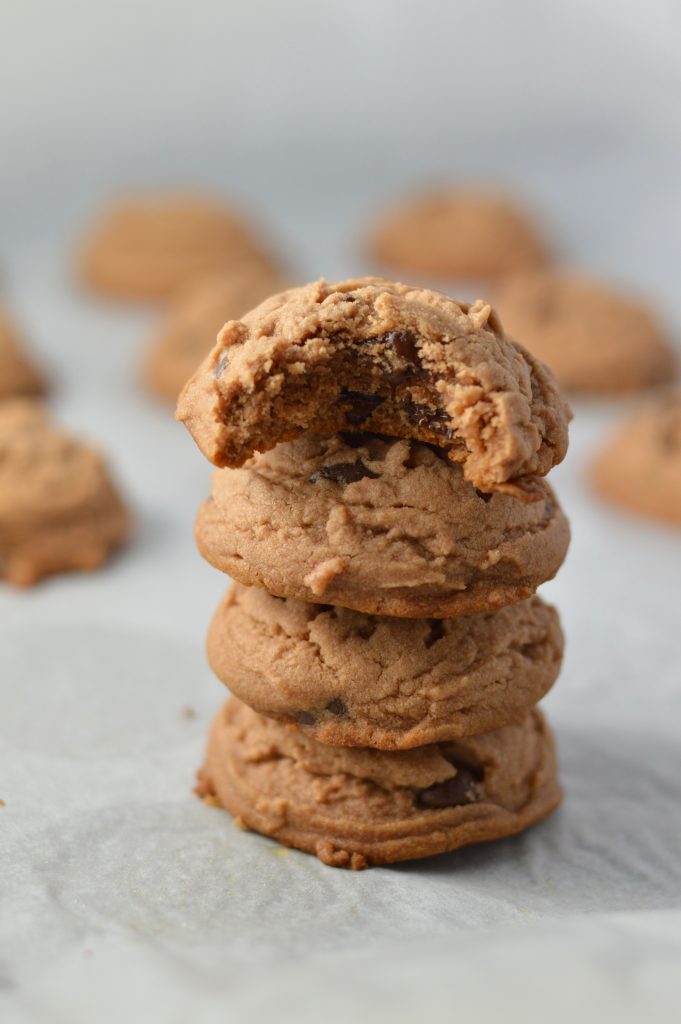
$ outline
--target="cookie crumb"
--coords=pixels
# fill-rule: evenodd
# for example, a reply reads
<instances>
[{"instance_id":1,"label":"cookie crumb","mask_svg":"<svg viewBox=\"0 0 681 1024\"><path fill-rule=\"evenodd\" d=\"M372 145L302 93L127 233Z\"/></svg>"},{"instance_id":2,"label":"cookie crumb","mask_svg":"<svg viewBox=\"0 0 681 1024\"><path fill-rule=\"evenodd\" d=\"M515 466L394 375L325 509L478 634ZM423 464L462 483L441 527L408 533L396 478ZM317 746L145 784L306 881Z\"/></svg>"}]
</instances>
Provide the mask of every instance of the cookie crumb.
<instances>
[{"instance_id":1,"label":"cookie crumb","mask_svg":"<svg viewBox=\"0 0 681 1024\"><path fill-rule=\"evenodd\" d=\"M333 557L320 563L309 573L305 577L303 581L306 586L310 589L315 596L321 596L326 590L331 582L345 570L345 560L339 557Z\"/></svg>"}]
</instances>

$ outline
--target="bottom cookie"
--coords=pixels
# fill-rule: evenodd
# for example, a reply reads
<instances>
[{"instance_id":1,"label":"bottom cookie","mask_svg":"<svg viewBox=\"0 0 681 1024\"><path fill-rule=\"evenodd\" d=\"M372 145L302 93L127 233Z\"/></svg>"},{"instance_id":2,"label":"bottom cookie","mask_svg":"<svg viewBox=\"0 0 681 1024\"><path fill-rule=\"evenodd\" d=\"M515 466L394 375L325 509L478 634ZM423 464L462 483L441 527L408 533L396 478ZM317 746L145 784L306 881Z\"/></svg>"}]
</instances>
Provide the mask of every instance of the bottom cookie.
<instances>
[{"instance_id":1,"label":"bottom cookie","mask_svg":"<svg viewBox=\"0 0 681 1024\"><path fill-rule=\"evenodd\" d=\"M371 748L326 747L293 727L267 719L232 697L218 713L211 728L204 767L200 772L197 794L226 808L240 825L273 837L283 844L317 855L327 865L357 869L451 851L467 845L513 835L540 820L555 808L561 800L552 735L541 713L534 709L522 723L460 741L435 744L404 751L378 751Z\"/></svg>"}]
</instances>

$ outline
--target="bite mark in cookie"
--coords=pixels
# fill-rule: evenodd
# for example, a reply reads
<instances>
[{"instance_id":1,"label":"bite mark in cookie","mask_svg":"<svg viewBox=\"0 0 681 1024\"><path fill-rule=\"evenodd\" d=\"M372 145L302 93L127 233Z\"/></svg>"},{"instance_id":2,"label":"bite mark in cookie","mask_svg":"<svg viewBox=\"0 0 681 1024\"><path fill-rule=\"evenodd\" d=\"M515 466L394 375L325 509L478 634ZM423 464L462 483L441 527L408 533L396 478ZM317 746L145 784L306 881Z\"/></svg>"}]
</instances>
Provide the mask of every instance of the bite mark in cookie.
<instances>
[{"instance_id":1,"label":"bite mark in cookie","mask_svg":"<svg viewBox=\"0 0 681 1024\"><path fill-rule=\"evenodd\" d=\"M206 456L218 466L239 467L252 455L311 430L321 433L360 430L423 441L445 449L451 460L462 464L465 478L484 492L505 491L530 502L542 496L535 481L565 456L569 411L547 369L520 346L506 337L490 306L481 300L470 306L434 292L373 278L362 278L335 284L321 281L272 297L239 321L227 322L212 352L186 386L178 402L178 412Z\"/></svg>"}]
</instances>

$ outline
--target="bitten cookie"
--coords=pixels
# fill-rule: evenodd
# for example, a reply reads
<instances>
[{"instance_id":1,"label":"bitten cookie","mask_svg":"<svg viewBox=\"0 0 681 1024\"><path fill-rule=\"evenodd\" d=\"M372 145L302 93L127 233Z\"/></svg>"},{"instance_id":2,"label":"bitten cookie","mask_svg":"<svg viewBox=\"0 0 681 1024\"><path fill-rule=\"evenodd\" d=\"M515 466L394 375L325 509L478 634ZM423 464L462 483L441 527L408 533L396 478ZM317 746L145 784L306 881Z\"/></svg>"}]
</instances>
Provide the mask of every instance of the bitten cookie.
<instances>
[{"instance_id":1,"label":"bitten cookie","mask_svg":"<svg viewBox=\"0 0 681 1024\"><path fill-rule=\"evenodd\" d=\"M15 396L31 396L40 394L45 390L43 379L26 355L19 333L6 311L0 308L0 400Z\"/></svg>"},{"instance_id":2,"label":"bitten cookie","mask_svg":"<svg viewBox=\"0 0 681 1024\"><path fill-rule=\"evenodd\" d=\"M92 230L81 257L81 274L86 283L95 290L113 297L146 300L163 299L205 276L219 271L232 272L247 262L256 260L269 265L270 259L241 218L231 210L215 202L189 195L151 195L122 201L106 210Z\"/></svg>"},{"instance_id":3,"label":"bitten cookie","mask_svg":"<svg viewBox=\"0 0 681 1024\"><path fill-rule=\"evenodd\" d=\"M126 539L130 528L130 518L110 479L101 455L55 429L40 406L26 399L16 399L0 403L0 576L17 585L32 585L46 575L71 570L95 569Z\"/></svg>"},{"instance_id":4,"label":"bitten cookie","mask_svg":"<svg viewBox=\"0 0 681 1024\"><path fill-rule=\"evenodd\" d=\"M418 442L357 434L331 435L308 434L255 457L240 469L215 471L211 497L199 511L196 533L199 550L210 563L245 584L262 586L279 596L340 605L375 614L414 617L465 615L492 610L531 596L538 585L554 575L564 559L569 540L569 526L547 482L539 481L542 499L526 505L505 494L484 495L464 480L461 467L445 458L440 451Z\"/></svg>"},{"instance_id":5,"label":"bitten cookie","mask_svg":"<svg viewBox=\"0 0 681 1024\"><path fill-rule=\"evenodd\" d=\"M281 290L284 282L276 272L259 262L249 262L232 272L215 275L196 284L181 295L168 312L156 334L145 361L144 380L149 390L164 398L176 401L181 388L214 346L218 333L226 321L242 315L271 294Z\"/></svg>"},{"instance_id":6,"label":"bitten cookie","mask_svg":"<svg viewBox=\"0 0 681 1024\"><path fill-rule=\"evenodd\" d=\"M565 273L547 273L524 274L503 281L495 291L495 300L507 333L517 338L552 369L561 385L572 392L593 393L612 393L632 391L670 380L676 375L678 361L653 310L600 283Z\"/></svg>"},{"instance_id":7,"label":"bitten cookie","mask_svg":"<svg viewBox=\"0 0 681 1024\"><path fill-rule=\"evenodd\" d=\"M526 500L541 500L543 492L535 481L565 457L569 411L549 371L519 345L505 337L489 305L481 300L470 307L438 293L373 278L363 278L336 284L321 281L274 296L240 320L226 323L212 352L185 387L178 402L178 418L184 421L204 454L218 466L240 467L255 451L263 451L308 431L366 430L429 442L446 450L450 459L463 465L464 478L485 492L506 491Z\"/></svg>"},{"instance_id":8,"label":"bitten cookie","mask_svg":"<svg viewBox=\"0 0 681 1024\"><path fill-rule=\"evenodd\" d=\"M536 597L485 615L447 619L404 619L370 616L346 609L276 598L260 588L247 588L237 584L230 590L216 612L209 631L207 647L211 668L238 698L263 715L301 726L302 731L323 743L401 750L473 735L521 722L554 682L562 664L563 639L556 611Z\"/></svg>"},{"instance_id":9,"label":"bitten cookie","mask_svg":"<svg viewBox=\"0 0 681 1024\"><path fill-rule=\"evenodd\" d=\"M400 204L386 214L376 228L370 243L372 254L378 262L399 272L444 280L491 279L510 272L541 266L547 262L547 249L528 216L505 197L489 193L451 189L430 192Z\"/></svg>"},{"instance_id":10,"label":"bitten cookie","mask_svg":"<svg viewBox=\"0 0 681 1024\"><path fill-rule=\"evenodd\" d=\"M676 389L656 396L645 404L619 427L598 455L591 468L591 480L596 491L604 498L642 516L681 526L681 390Z\"/></svg>"},{"instance_id":11,"label":"bitten cookie","mask_svg":"<svg viewBox=\"0 0 681 1024\"><path fill-rule=\"evenodd\" d=\"M396 752L325 746L296 730L263 717L232 698L218 714L213 725L197 792L212 802L218 802L234 816L238 824L276 838L280 842L317 855L325 864L356 869L451 851L466 845L513 835L540 820L558 805L560 798L552 736L540 712L532 711L521 724L463 740Z\"/></svg>"}]
</instances>

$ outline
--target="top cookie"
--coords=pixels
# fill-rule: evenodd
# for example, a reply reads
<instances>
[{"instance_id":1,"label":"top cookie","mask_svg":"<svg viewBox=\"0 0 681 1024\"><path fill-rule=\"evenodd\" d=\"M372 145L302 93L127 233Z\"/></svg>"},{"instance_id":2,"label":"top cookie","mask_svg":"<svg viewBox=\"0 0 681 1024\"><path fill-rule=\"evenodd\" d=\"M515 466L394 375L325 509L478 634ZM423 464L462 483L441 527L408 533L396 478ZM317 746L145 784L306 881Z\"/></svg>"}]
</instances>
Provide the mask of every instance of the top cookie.
<instances>
[{"instance_id":1,"label":"top cookie","mask_svg":"<svg viewBox=\"0 0 681 1024\"><path fill-rule=\"evenodd\" d=\"M592 479L595 489L606 499L629 509L638 515L681 526L681 390L673 389L652 399L630 416L617 430L598 455L592 467Z\"/></svg>"},{"instance_id":2,"label":"top cookie","mask_svg":"<svg viewBox=\"0 0 681 1024\"><path fill-rule=\"evenodd\" d=\"M550 366L562 386L571 391L586 393L611 393L632 391L670 380L677 372L677 359L653 310L598 282L566 273L537 272L517 276L503 281L495 291L495 300L508 333L518 338L537 356Z\"/></svg>"},{"instance_id":3,"label":"top cookie","mask_svg":"<svg viewBox=\"0 0 681 1024\"><path fill-rule=\"evenodd\" d=\"M284 284L281 278L274 270L256 261L246 263L232 272L213 275L196 283L182 293L165 316L152 344L145 363L144 376L148 388L160 396L175 402L182 387L214 345L218 333L226 321L240 316L274 292L281 290Z\"/></svg>"},{"instance_id":4,"label":"top cookie","mask_svg":"<svg viewBox=\"0 0 681 1024\"><path fill-rule=\"evenodd\" d=\"M452 280L481 280L520 270L541 266L547 262L546 248L526 215L504 197L490 193L446 189L427 193L408 202L403 203L387 214L376 229L371 244L373 255L379 262L400 272Z\"/></svg>"},{"instance_id":5,"label":"top cookie","mask_svg":"<svg viewBox=\"0 0 681 1024\"><path fill-rule=\"evenodd\" d=\"M18 332L6 312L0 307L0 400L13 396L28 396L41 394L44 390L44 381L24 353Z\"/></svg>"},{"instance_id":6,"label":"top cookie","mask_svg":"<svg viewBox=\"0 0 681 1024\"><path fill-rule=\"evenodd\" d=\"M469 307L440 293L374 278L361 278L335 284L323 280L273 296L239 321L229 321L218 336L218 343L181 392L177 415L184 421L204 454L218 466L239 467L256 451L265 451L308 430L324 433L359 430L424 441L446 449L451 460L462 463L465 478L484 492L504 491L531 501L537 497L534 477L544 475L566 455L569 411L550 372L520 345L506 338L490 306L481 300Z\"/></svg>"},{"instance_id":7,"label":"top cookie","mask_svg":"<svg viewBox=\"0 0 681 1024\"><path fill-rule=\"evenodd\" d=\"M248 228L234 212L217 203L190 196L163 195L133 198L120 203L107 210L92 232L82 255L81 266L83 278L94 289L111 296L134 299L151 300L163 298L215 271L231 271L248 261L258 260L269 265L270 261Z\"/></svg>"}]
</instances>

